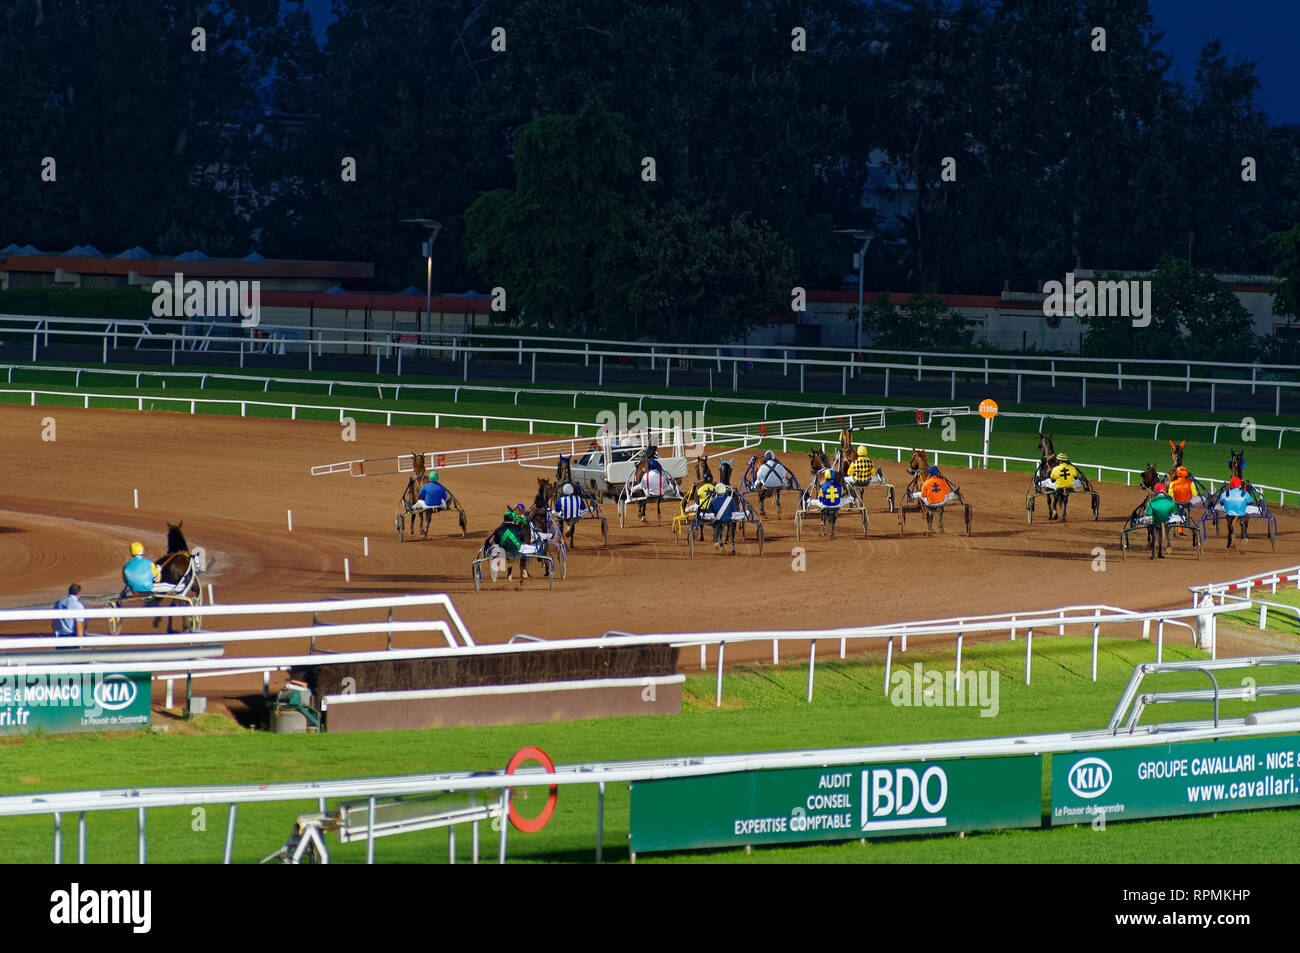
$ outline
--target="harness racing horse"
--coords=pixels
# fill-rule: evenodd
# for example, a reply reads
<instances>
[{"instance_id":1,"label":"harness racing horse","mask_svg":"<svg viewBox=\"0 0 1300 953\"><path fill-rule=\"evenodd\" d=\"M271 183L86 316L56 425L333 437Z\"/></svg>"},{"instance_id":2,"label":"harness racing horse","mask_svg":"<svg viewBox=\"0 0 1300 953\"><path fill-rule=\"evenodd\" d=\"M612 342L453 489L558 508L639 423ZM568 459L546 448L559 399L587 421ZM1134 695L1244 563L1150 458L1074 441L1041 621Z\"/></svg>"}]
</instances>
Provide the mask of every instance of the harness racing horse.
<instances>
[{"instance_id":1,"label":"harness racing horse","mask_svg":"<svg viewBox=\"0 0 1300 953\"><path fill-rule=\"evenodd\" d=\"M1174 475L1178 468L1183 465L1183 460L1186 440L1176 443L1169 441L1171 452L1171 468L1165 476L1165 482Z\"/></svg>"},{"instance_id":2,"label":"harness racing horse","mask_svg":"<svg viewBox=\"0 0 1300 953\"><path fill-rule=\"evenodd\" d=\"M913 448L912 453L906 472L912 479L906 488L905 494L909 499L912 493L918 491L929 466L928 456L925 450Z\"/></svg>"},{"instance_id":3,"label":"harness racing horse","mask_svg":"<svg viewBox=\"0 0 1300 953\"><path fill-rule=\"evenodd\" d=\"M1053 443L1053 432L1039 434L1039 444L1040 460L1035 471L1034 480L1036 485L1050 478L1052 470L1057 466L1058 460ZM1068 492L1051 488L1047 493L1049 520L1057 520L1057 507L1060 506L1060 520L1065 521L1068 504Z\"/></svg>"},{"instance_id":4,"label":"harness racing horse","mask_svg":"<svg viewBox=\"0 0 1300 953\"><path fill-rule=\"evenodd\" d=\"M778 516L781 512L780 494L783 489L787 490L796 489L797 485L793 474L775 458L774 452L772 458L752 456L747 466L746 479L747 489L757 489L760 516L766 517L765 502L769 496L775 495ZM749 474L753 475L751 484Z\"/></svg>"},{"instance_id":5,"label":"harness racing horse","mask_svg":"<svg viewBox=\"0 0 1300 953\"><path fill-rule=\"evenodd\" d=\"M189 570L193 558L181 529L183 522L176 524L168 523L167 550L163 557L156 563L160 571L159 582L174 585L182 581ZM183 603L175 599L167 599L167 605L174 606ZM172 618L168 617L168 634L174 632ZM162 605L164 596L153 601L155 605ZM160 617L153 619L153 627L157 628L160 621Z\"/></svg>"},{"instance_id":6,"label":"harness racing horse","mask_svg":"<svg viewBox=\"0 0 1300 953\"><path fill-rule=\"evenodd\" d=\"M403 497L403 501L407 510L411 510L418 500L420 492L429 480L426 464L425 454L412 452L413 474L408 481ZM412 514L412 532L414 532L416 518L420 520L422 536L427 537L431 524L433 509L420 511Z\"/></svg>"},{"instance_id":7,"label":"harness racing horse","mask_svg":"<svg viewBox=\"0 0 1300 953\"><path fill-rule=\"evenodd\" d=\"M1141 488L1147 491L1149 497L1153 493L1155 485L1160 481L1160 476L1154 464L1149 461L1141 474Z\"/></svg>"},{"instance_id":8,"label":"harness racing horse","mask_svg":"<svg viewBox=\"0 0 1300 953\"><path fill-rule=\"evenodd\" d=\"M1247 484L1244 475L1244 451L1231 451L1229 460L1230 478L1234 477L1240 480L1243 488L1250 496L1254 497L1253 488ZM1241 525L1241 532L1240 537L1243 541L1248 539L1248 518L1244 516L1239 517L1227 516L1228 535L1227 540L1227 547L1231 548L1233 540L1233 531L1236 520L1240 519ZM1224 491L1220 489L1220 494Z\"/></svg>"},{"instance_id":9,"label":"harness racing horse","mask_svg":"<svg viewBox=\"0 0 1300 953\"><path fill-rule=\"evenodd\" d=\"M639 488L643 491L637 500L639 523L646 524L646 508L649 500L652 496L656 501L656 516L661 519L661 505L663 497L673 490L672 480L664 473L658 457L656 444L651 443L636 454L634 471L624 490L624 499L629 499L634 488Z\"/></svg>"}]
</instances>

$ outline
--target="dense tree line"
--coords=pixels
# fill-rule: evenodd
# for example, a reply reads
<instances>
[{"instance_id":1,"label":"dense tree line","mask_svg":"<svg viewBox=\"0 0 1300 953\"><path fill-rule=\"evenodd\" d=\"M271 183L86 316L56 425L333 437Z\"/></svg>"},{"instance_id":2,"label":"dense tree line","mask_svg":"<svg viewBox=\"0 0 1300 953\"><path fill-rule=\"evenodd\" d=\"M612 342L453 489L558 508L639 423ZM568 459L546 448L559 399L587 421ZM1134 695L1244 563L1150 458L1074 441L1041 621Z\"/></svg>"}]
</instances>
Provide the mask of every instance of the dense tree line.
<instances>
[{"instance_id":1,"label":"dense tree line","mask_svg":"<svg viewBox=\"0 0 1300 953\"><path fill-rule=\"evenodd\" d=\"M375 260L378 287L423 286L422 233L400 219L429 216L444 224L435 249L435 285L442 289L505 287L513 320L573 333L709 340L726 339L790 304L792 287L837 287L851 267L852 242L833 230L862 224L869 159L887 157L881 173L916 198L900 229L874 240L866 261L866 287L996 293L1006 280L1025 291L1076 266L1112 270L1186 267L1188 277L1210 271L1286 275L1278 306L1294 312L1300 194L1300 143L1294 129L1273 128L1254 104L1255 72L1207 43L1190 90L1170 80L1146 0L823 0L815 5L782 0L334 0L335 21L321 47L301 6L270 0L157 0L124 14L119 5L85 0L15 0L0 7L0 68L10 104L0 115L0 185L5 241L176 252ZM40 180L45 156L58 161L55 182Z\"/></svg>"}]
</instances>

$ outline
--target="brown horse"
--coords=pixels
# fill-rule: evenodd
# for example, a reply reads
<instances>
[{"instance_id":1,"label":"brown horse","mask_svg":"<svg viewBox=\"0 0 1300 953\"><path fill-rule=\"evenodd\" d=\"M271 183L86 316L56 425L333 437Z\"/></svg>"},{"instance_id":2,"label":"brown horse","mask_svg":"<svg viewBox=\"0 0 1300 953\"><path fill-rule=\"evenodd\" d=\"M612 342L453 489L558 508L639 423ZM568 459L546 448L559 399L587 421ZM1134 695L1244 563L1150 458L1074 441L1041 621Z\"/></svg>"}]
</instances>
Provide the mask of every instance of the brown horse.
<instances>
[{"instance_id":1,"label":"brown horse","mask_svg":"<svg viewBox=\"0 0 1300 953\"><path fill-rule=\"evenodd\" d=\"M1149 497L1154 492L1154 488L1160 481L1160 476L1153 462L1148 462L1145 469L1141 472L1140 484L1142 489L1146 490Z\"/></svg>"},{"instance_id":2,"label":"brown horse","mask_svg":"<svg viewBox=\"0 0 1300 953\"><path fill-rule=\"evenodd\" d=\"M1162 482L1168 483L1177 471L1178 467L1183 465L1184 454L1186 441L1181 441L1176 444L1173 440L1169 441L1171 457L1171 466L1169 470L1162 478Z\"/></svg>"},{"instance_id":3,"label":"brown horse","mask_svg":"<svg viewBox=\"0 0 1300 953\"><path fill-rule=\"evenodd\" d=\"M651 442L646 448L641 458L636 465L627 487L628 491L641 484L643 480L647 480L647 493L637 500L639 521L644 525L648 522L645 515L649 497L649 483L647 478L652 469L658 469L660 476L660 485L662 490L668 478L664 474L661 466L658 462L657 446ZM662 495L656 495L656 509L657 517L661 519L662 515L661 511ZM707 461L705 467L707 473Z\"/></svg>"},{"instance_id":4,"label":"brown horse","mask_svg":"<svg viewBox=\"0 0 1300 953\"><path fill-rule=\"evenodd\" d=\"M160 573L159 582L173 584L180 582L188 571L193 557L189 551L188 545L181 531L182 522L177 524L168 523L167 550L163 557L156 561ZM152 601L156 605L162 605L165 601L170 606L182 604L176 600L160 598ZM168 617L168 634L174 633L172 617ZM161 620L159 616L153 620L153 627L157 628Z\"/></svg>"},{"instance_id":5,"label":"brown horse","mask_svg":"<svg viewBox=\"0 0 1300 953\"><path fill-rule=\"evenodd\" d=\"M912 478L905 491L910 496L911 492L918 492L925 477L929 464L928 456L925 450L913 448L912 453L906 472Z\"/></svg>"},{"instance_id":6,"label":"brown horse","mask_svg":"<svg viewBox=\"0 0 1300 953\"><path fill-rule=\"evenodd\" d=\"M411 452L413 474L409 479L403 497L406 509L410 510L418 500L420 492L426 483L430 482L426 464L426 454ZM431 526L432 510L418 513L418 518L421 524L422 536L426 537ZM414 532L416 515L412 513L412 532Z\"/></svg>"}]
</instances>

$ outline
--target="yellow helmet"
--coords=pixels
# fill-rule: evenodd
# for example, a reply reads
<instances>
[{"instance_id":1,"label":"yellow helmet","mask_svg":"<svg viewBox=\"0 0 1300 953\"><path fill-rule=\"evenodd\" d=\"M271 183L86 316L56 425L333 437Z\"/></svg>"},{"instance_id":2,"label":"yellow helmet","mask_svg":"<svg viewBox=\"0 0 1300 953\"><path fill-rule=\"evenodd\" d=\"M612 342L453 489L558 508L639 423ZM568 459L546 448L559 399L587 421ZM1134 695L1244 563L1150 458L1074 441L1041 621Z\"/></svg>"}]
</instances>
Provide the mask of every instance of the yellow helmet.
<instances>
[{"instance_id":1,"label":"yellow helmet","mask_svg":"<svg viewBox=\"0 0 1300 953\"><path fill-rule=\"evenodd\" d=\"M857 447L857 453L860 458L868 456L867 448L864 444Z\"/></svg>"},{"instance_id":2,"label":"yellow helmet","mask_svg":"<svg viewBox=\"0 0 1300 953\"><path fill-rule=\"evenodd\" d=\"M1069 458L1067 454L1063 453L1059 453L1057 456L1058 462L1069 462Z\"/></svg>"},{"instance_id":3,"label":"yellow helmet","mask_svg":"<svg viewBox=\"0 0 1300 953\"><path fill-rule=\"evenodd\" d=\"M823 470L821 475L823 479L833 479L834 473L830 468Z\"/></svg>"},{"instance_id":4,"label":"yellow helmet","mask_svg":"<svg viewBox=\"0 0 1300 953\"><path fill-rule=\"evenodd\" d=\"M130 544L130 553L134 556L138 556L143 554L144 550L143 544L137 541Z\"/></svg>"}]
</instances>

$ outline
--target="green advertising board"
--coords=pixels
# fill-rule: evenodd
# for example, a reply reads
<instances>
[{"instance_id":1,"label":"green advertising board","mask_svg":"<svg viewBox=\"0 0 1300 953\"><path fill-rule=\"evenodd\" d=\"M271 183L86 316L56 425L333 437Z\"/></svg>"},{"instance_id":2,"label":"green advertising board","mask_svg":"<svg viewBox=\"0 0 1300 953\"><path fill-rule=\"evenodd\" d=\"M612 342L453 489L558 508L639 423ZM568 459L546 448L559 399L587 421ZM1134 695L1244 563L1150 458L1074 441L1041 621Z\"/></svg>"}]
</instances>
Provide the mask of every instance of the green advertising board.
<instances>
[{"instance_id":1,"label":"green advertising board","mask_svg":"<svg viewBox=\"0 0 1300 953\"><path fill-rule=\"evenodd\" d=\"M1052 825L1091 823L1101 813L1106 821L1291 806L1299 804L1300 735L1276 737L1256 737L1052 755Z\"/></svg>"},{"instance_id":2,"label":"green advertising board","mask_svg":"<svg viewBox=\"0 0 1300 953\"><path fill-rule=\"evenodd\" d=\"M631 787L630 850L635 853L687 849L821 841L1037 826L1041 823L1041 759L1035 755L834 766L817 769L774 769L636 782Z\"/></svg>"},{"instance_id":3,"label":"green advertising board","mask_svg":"<svg viewBox=\"0 0 1300 953\"><path fill-rule=\"evenodd\" d=\"M71 675L48 675L24 674L20 672L0 675L0 735L19 735L41 730L47 733L62 733L130 730L149 725L151 713L151 673L126 673Z\"/></svg>"}]
</instances>

